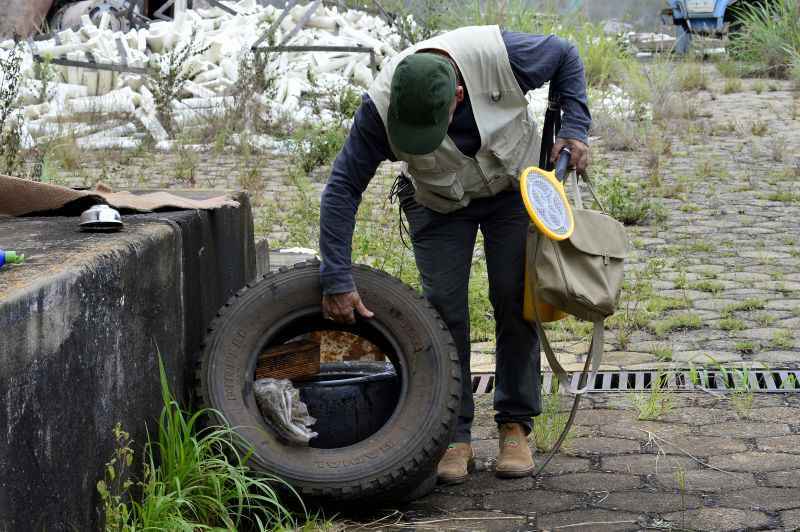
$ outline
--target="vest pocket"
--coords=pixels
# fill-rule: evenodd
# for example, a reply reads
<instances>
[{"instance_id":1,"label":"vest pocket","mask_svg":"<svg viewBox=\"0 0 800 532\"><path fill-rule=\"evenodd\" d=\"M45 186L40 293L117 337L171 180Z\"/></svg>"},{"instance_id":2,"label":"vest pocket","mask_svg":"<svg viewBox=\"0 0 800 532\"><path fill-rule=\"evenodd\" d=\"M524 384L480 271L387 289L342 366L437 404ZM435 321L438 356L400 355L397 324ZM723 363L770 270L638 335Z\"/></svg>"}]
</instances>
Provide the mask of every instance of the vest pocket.
<instances>
[{"instance_id":1,"label":"vest pocket","mask_svg":"<svg viewBox=\"0 0 800 532\"><path fill-rule=\"evenodd\" d=\"M502 149L492 151L493 155L501 164L505 174L518 184L522 171L531 166L537 166L538 162L540 141L537 134L531 131L527 131L524 135L514 138L507 137Z\"/></svg>"},{"instance_id":2,"label":"vest pocket","mask_svg":"<svg viewBox=\"0 0 800 532\"><path fill-rule=\"evenodd\" d=\"M438 212L450 212L461 207L464 196L464 190L463 185L455 173L434 176L427 175L423 178L414 176L414 180L416 188L416 200L421 204Z\"/></svg>"},{"instance_id":3,"label":"vest pocket","mask_svg":"<svg viewBox=\"0 0 800 532\"><path fill-rule=\"evenodd\" d=\"M451 200L458 201L462 199L464 195L464 189L462 184L455 173L436 176L415 177L417 189L424 189L435 195Z\"/></svg>"}]
</instances>

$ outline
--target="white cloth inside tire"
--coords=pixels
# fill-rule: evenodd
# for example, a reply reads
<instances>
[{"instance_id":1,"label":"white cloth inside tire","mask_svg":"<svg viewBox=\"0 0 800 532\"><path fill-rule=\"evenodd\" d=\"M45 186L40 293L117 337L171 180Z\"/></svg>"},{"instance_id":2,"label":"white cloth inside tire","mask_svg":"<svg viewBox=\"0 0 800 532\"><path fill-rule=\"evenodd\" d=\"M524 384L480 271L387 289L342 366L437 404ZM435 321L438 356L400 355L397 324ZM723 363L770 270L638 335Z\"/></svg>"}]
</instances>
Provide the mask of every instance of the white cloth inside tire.
<instances>
[{"instance_id":1,"label":"white cloth inside tire","mask_svg":"<svg viewBox=\"0 0 800 532\"><path fill-rule=\"evenodd\" d=\"M319 435L308 428L316 423L316 419L309 415L307 405L301 401L299 392L292 384L290 380L284 379L259 379L254 382L254 392L258 406L265 420L275 431L280 437L288 443L298 445L308 445L308 441Z\"/></svg>"}]
</instances>

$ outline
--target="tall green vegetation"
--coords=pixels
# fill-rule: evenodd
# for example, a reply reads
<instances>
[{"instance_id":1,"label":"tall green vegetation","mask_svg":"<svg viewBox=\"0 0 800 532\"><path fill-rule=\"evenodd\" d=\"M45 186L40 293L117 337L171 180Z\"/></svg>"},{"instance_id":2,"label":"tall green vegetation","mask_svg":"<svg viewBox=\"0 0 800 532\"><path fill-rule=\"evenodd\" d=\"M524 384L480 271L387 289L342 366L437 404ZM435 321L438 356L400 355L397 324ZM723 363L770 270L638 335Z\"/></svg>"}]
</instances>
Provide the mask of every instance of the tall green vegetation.
<instances>
[{"instance_id":1,"label":"tall green vegetation","mask_svg":"<svg viewBox=\"0 0 800 532\"><path fill-rule=\"evenodd\" d=\"M800 80L800 0L773 0L762 4L743 3L738 9L738 14L741 21L741 27L732 40L730 50L735 57L743 61L762 64L770 76L785 77L791 74L796 75Z\"/></svg>"},{"instance_id":2,"label":"tall green vegetation","mask_svg":"<svg viewBox=\"0 0 800 532\"><path fill-rule=\"evenodd\" d=\"M565 16L557 15L554 10L544 12L532 6L526 0L510 0L496 1L468 0L456 3L438 0L434 2L419 2L414 4L426 5L431 4L433 8L412 8L411 13L415 19L413 35L420 41L439 32L470 25L497 25L506 30L548 35L553 34L564 38L575 44L584 63L587 81L590 86L601 88L621 82L626 63L630 60L618 39L606 35L601 25L587 21L584 16L576 13ZM385 1L381 3L388 10L406 12L403 0ZM397 16L396 21L406 21L402 16ZM400 24L401 28L407 33L412 32Z\"/></svg>"},{"instance_id":3,"label":"tall green vegetation","mask_svg":"<svg viewBox=\"0 0 800 532\"><path fill-rule=\"evenodd\" d=\"M286 493L295 494L288 486L277 478L258 475L247 466L251 453L241 451L246 445L235 431L225 424L200 427L201 419L224 419L218 412L205 409L191 415L182 409L171 393L163 366L160 361L160 373L163 407L158 423L157 438L149 439L144 449L144 464L142 480L135 482L129 478L134 456L129 435L118 425L114 432L117 448L106 468L104 479L97 483L107 532L138 532L144 530L162 530L195 532L201 530L272 530L293 524L292 514L282 505L277 489L280 485Z\"/></svg>"}]
</instances>

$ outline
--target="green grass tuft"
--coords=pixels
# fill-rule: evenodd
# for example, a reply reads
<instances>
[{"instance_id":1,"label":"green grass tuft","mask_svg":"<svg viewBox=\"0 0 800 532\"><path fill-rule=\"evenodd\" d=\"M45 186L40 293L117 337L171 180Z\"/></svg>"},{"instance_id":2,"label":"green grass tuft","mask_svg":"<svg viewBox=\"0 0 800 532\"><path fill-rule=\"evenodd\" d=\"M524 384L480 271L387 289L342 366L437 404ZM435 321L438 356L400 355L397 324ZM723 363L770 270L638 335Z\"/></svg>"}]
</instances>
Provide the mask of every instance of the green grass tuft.
<instances>
[{"instance_id":1,"label":"green grass tuft","mask_svg":"<svg viewBox=\"0 0 800 532\"><path fill-rule=\"evenodd\" d=\"M743 321L735 318L724 318L719 321L718 325L721 330L730 331L739 331L745 329L745 325Z\"/></svg>"},{"instance_id":2,"label":"green grass tuft","mask_svg":"<svg viewBox=\"0 0 800 532\"><path fill-rule=\"evenodd\" d=\"M667 374L659 372L651 383L647 392L638 392L632 396L632 401L633 405L638 411L638 420L655 420L670 412L673 407L672 394L666 389L667 381Z\"/></svg>"},{"instance_id":3,"label":"green grass tuft","mask_svg":"<svg viewBox=\"0 0 800 532\"><path fill-rule=\"evenodd\" d=\"M563 431L570 413L561 411L561 397L558 392L558 381L554 379L553 387L549 393L543 395L543 405L541 414L534 421L531 436L536 447L541 452L549 452L553 447ZM569 442L574 436L570 431L566 436L562 446L567 447Z\"/></svg>"},{"instance_id":4,"label":"green grass tuft","mask_svg":"<svg viewBox=\"0 0 800 532\"><path fill-rule=\"evenodd\" d=\"M751 354L755 352L758 346L752 341L746 340L744 341L739 341L734 344L734 348L738 351L745 354Z\"/></svg>"},{"instance_id":5,"label":"green grass tuft","mask_svg":"<svg viewBox=\"0 0 800 532\"><path fill-rule=\"evenodd\" d=\"M732 36L729 49L733 57L746 62L762 64L765 75L786 77L790 76L800 53L800 18L798 14L798 0L772 0L763 4L747 3L737 6L742 24L741 30Z\"/></svg>"},{"instance_id":6,"label":"green grass tuft","mask_svg":"<svg viewBox=\"0 0 800 532\"><path fill-rule=\"evenodd\" d=\"M722 312L723 317L731 317L735 311L748 311L761 310L766 307L766 301L759 299L752 298L736 303L734 303L725 307Z\"/></svg>"},{"instance_id":7,"label":"green grass tuft","mask_svg":"<svg viewBox=\"0 0 800 532\"><path fill-rule=\"evenodd\" d=\"M654 296L648 300L645 307L647 311L657 314L660 314L666 311L687 309L691 307L691 302L687 298L682 298L658 296Z\"/></svg>"},{"instance_id":8,"label":"green grass tuft","mask_svg":"<svg viewBox=\"0 0 800 532\"><path fill-rule=\"evenodd\" d=\"M694 62L686 62L680 67L678 74L678 85L682 91L691 91L704 90L708 88L708 77L704 69L702 64Z\"/></svg>"},{"instance_id":9,"label":"green grass tuft","mask_svg":"<svg viewBox=\"0 0 800 532\"><path fill-rule=\"evenodd\" d=\"M723 92L724 94L728 94L741 92L743 88L742 80L738 78L729 78L724 81Z\"/></svg>"},{"instance_id":10,"label":"green grass tuft","mask_svg":"<svg viewBox=\"0 0 800 532\"><path fill-rule=\"evenodd\" d=\"M664 320L657 321L651 324L651 327L656 336L663 337L668 333L680 330L698 329L702 327L701 319L699 315L692 313L685 313L672 316Z\"/></svg>"},{"instance_id":11,"label":"green grass tuft","mask_svg":"<svg viewBox=\"0 0 800 532\"><path fill-rule=\"evenodd\" d=\"M714 294L718 294L724 290L724 286L721 282L706 279L705 280L697 281L690 284L689 286L691 289Z\"/></svg>"},{"instance_id":12,"label":"green grass tuft","mask_svg":"<svg viewBox=\"0 0 800 532\"><path fill-rule=\"evenodd\" d=\"M290 487L278 478L256 473L247 466L252 451L240 451L248 447L236 431L226 424L220 413L207 409L190 414L182 409L170 391L163 364L159 358L163 407L158 422L156 439L148 439L144 452L144 467L141 481L136 483L136 496L129 492L134 485L130 480L120 481L133 463L133 452L124 432L118 426L114 433L119 448L106 468L105 479L98 482L97 488L102 500L107 531L128 532L147 530L194 531L204 529L238 530L242 528L267 531L284 526L296 526L292 514L281 502L277 487L299 499ZM219 420L220 424L209 424L204 429L200 427L201 420Z\"/></svg>"},{"instance_id":13,"label":"green grass tuft","mask_svg":"<svg viewBox=\"0 0 800 532\"><path fill-rule=\"evenodd\" d=\"M672 361L674 353L672 346L666 345L659 345L652 348L652 353L659 361L666 362Z\"/></svg>"},{"instance_id":14,"label":"green grass tuft","mask_svg":"<svg viewBox=\"0 0 800 532\"><path fill-rule=\"evenodd\" d=\"M786 329L781 331L777 331L770 340L770 346L774 348L783 349L789 349L793 348L795 343L794 338L794 332L788 329Z\"/></svg>"}]
</instances>

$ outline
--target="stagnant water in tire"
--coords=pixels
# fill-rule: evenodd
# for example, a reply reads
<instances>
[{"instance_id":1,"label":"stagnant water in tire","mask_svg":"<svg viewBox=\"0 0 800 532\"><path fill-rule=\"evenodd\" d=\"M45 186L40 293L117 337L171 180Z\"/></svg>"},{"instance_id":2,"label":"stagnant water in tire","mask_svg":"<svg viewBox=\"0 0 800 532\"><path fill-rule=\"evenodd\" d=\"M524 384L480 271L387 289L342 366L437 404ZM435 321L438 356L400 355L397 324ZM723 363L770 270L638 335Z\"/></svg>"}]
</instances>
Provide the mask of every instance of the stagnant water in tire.
<instances>
[{"instance_id":1,"label":"stagnant water in tire","mask_svg":"<svg viewBox=\"0 0 800 532\"><path fill-rule=\"evenodd\" d=\"M379 430L391 416L397 405L400 389L400 379L390 362L335 362L322 365L320 374L306 380L293 383L299 389L301 398L307 404L310 414L318 420L311 428L319 434L309 442L310 447L326 449L339 448L354 444L367 438Z\"/></svg>"}]
</instances>

